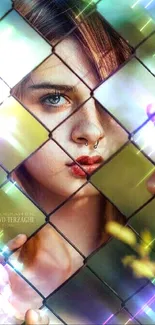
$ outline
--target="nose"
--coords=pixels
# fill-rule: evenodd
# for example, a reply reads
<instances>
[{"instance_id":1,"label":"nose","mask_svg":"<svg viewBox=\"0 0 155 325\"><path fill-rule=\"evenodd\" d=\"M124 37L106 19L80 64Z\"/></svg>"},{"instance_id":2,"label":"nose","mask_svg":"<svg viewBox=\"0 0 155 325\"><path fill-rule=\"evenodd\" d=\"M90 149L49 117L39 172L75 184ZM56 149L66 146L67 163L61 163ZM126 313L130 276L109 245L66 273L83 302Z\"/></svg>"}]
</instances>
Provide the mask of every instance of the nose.
<instances>
[{"instance_id":1,"label":"nose","mask_svg":"<svg viewBox=\"0 0 155 325\"><path fill-rule=\"evenodd\" d=\"M95 101L92 99L88 102L77 112L78 116L72 130L72 140L77 143L81 144L90 145L94 146L97 143L102 139L104 138L104 132L103 127L101 123L101 118L97 108L96 105Z\"/></svg>"}]
</instances>

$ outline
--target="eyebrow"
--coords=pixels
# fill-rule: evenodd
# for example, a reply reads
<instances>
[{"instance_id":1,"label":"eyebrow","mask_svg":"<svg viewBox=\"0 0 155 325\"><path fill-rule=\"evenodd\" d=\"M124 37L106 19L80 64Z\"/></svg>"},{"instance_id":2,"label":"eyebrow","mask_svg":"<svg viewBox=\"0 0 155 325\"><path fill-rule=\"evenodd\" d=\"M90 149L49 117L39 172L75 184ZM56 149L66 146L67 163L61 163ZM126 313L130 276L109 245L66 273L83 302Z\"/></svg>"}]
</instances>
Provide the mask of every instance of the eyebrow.
<instances>
[{"instance_id":1,"label":"eyebrow","mask_svg":"<svg viewBox=\"0 0 155 325\"><path fill-rule=\"evenodd\" d=\"M52 84L47 82L43 82L45 83L35 84L28 87L28 88L33 90L46 89L56 90L65 91L75 91L75 86L66 85Z\"/></svg>"}]
</instances>

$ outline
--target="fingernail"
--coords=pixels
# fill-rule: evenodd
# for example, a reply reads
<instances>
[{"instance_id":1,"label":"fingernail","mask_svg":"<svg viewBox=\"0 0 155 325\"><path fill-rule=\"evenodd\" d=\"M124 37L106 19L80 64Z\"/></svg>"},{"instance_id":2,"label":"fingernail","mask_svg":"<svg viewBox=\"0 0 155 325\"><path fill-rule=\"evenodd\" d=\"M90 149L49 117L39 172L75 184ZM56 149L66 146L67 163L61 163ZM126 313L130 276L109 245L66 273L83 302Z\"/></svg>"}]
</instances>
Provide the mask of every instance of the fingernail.
<instances>
[{"instance_id":1,"label":"fingernail","mask_svg":"<svg viewBox=\"0 0 155 325\"><path fill-rule=\"evenodd\" d=\"M19 234L14 238L16 239L21 238L19 237L23 236L23 234Z\"/></svg>"},{"instance_id":2,"label":"fingernail","mask_svg":"<svg viewBox=\"0 0 155 325\"><path fill-rule=\"evenodd\" d=\"M14 237L14 238L9 241L9 243L15 243L13 242L19 239L24 235L22 234L18 234L18 235Z\"/></svg>"},{"instance_id":3,"label":"fingernail","mask_svg":"<svg viewBox=\"0 0 155 325\"><path fill-rule=\"evenodd\" d=\"M38 321L40 317L38 312L34 310L32 310L32 313L33 321L37 322Z\"/></svg>"},{"instance_id":4,"label":"fingernail","mask_svg":"<svg viewBox=\"0 0 155 325\"><path fill-rule=\"evenodd\" d=\"M19 239L22 235L23 234L18 234L18 235L11 239L10 239L8 243L9 243L9 244L14 242L15 240Z\"/></svg>"},{"instance_id":5,"label":"fingernail","mask_svg":"<svg viewBox=\"0 0 155 325\"><path fill-rule=\"evenodd\" d=\"M155 174L153 174L147 181L147 187L149 191L153 194L155 194Z\"/></svg>"}]
</instances>

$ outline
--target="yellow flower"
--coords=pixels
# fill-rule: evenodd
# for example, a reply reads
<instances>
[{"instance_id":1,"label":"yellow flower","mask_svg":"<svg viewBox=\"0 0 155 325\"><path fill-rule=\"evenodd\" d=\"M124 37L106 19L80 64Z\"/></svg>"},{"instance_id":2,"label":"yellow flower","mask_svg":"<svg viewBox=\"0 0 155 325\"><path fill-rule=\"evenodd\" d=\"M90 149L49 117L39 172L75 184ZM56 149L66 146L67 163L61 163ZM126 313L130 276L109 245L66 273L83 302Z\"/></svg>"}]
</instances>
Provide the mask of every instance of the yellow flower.
<instances>
[{"instance_id":1,"label":"yellow flower","mask_svg":"<svg viewBox=\"0 0 155 325\"><path fill-rule=\"evenodd\" d=\"M135 276L139 278L144 277L148 278L150 279L155 277L155 263L150 261L149 256L152 244L154 241L149 231L148 230L144 230L141 234L141 239L140 243L137 243L136 236L132 230L128 227L123 226L118 223L114 221L111 221L107 223L105 228L106 232L118 239L129 245L140 255L140 259L137 259L137 257L133 255L129 255L124 257L122 260L124 266L127 266L131 268Z\"/></svg>"},{"instance_id":2,"label":"yellow flower","mask_svg":"<svg viewBox=\"0 0 155 325\"><path fill-rule=\"evenodd\" d=\"M144 257L150 254L151 249L153 242L152 236L151 235L149 231L148 230L144 230L141 234L142 241L141 242L139 245L138 249L137 247L137 252L139 253L141 257Z\"/></svg>"},{"instance_id":3,"label":"yellow flower","mask_svg":"<svg viewBox=\"0 0 155 325\"><path fill-rule=\"evenodd\" d=\"M132 255L128 256L125 256L122 260L124 266L130 266L132 262L136 259L136 256Z\"/></svg>"},{"instance_id":4,"label":"yellow flower","mask_svg":"<svg viewBox=\"0 0 155 325\"><path fill-rule=\"evenodd\" d=\"M131 246L135 246L136 244L136 237L134 233L130 228L123 226L118 223L114 221L111 221L107 223L105 227L105 231L116 238Z\"/></svg>"},{"instance_id":5,"label":"yellow flower","mask_svg":"<svg viewBox=\"0 0 155 325\"><path fill-rule=\"evenodd\" d=\"M150 244L152 241L152 237L150 232L146 229L142 232L141 233L141 237L143 241L147 244Z\"/></svg>"},{"instance_id":6,"label":"yellow flower","mask_svg":"<svg viewBox=\"0 0 155 325\"><path fill-rule=\"evenodd\" d=\"M142 277L153 278L155 275L155 264L149 261L141 260L134 260L130 266L131 267L133 271L135 276L139 278Z\"/></svg>"}]
</instances>

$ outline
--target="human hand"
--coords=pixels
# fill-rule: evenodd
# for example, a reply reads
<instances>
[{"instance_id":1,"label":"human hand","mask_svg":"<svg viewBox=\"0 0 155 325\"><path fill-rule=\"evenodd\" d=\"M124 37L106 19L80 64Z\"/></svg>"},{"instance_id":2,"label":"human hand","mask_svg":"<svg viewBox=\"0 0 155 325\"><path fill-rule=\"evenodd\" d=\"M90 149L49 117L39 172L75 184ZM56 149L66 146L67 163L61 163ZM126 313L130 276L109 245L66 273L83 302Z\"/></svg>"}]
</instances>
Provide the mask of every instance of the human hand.
<instances>
[{"instance_id":1,"label":"human hand","mask_svg":"<svg viewBox=\"0 0 155 325\"><path fill-rule=\"evenodd\" d=\"M49 325L50 323L48 316L42 314L42 311L38 310L34 310L30 309L32 310L28 310L25 315L25 321L26 325Z\"/></svg>"},{"instance_id":2,"label":"human hand","mask_svg":"<svg viewBox=\"0 0 155 325\"><path fill-rule=\"evenodd\" d=\"M11 284L9 279L9 275L5 267L1 264L0 265L0 317L0 324L19 324L23 323L23 317L10 302L10 298L11 298L13 294L11 288ZM43 316L41 311L37 310L28 310L25 315L25 321L26 325L41 324L48 325L49 323L49 319L47 316ZM26 235L22 234L9 241L7 245L9 251L16 250L14 249L19 249L25 243L27 239Z\"/></svg>"},{"instance_id":3,"label":"human hand","mask_svg":"<svg viewBox=\"0 0 155 325\"><path fill-rule=\"evenodd\" d=\"M47 224L38 232L19 249L14 255L15 259L17 254L17 261L23 263L24 267L22 271L23 276L27 279L45 296L49 295L54 290L59 286L72 274L76 271L78 267L82 265L82 259L73 249L58 233L51 225ZM73 263L73 252L75 257L74 264ZM19 296L18 286L16 286L16 293L18 290Z\"/></svg>"},{"instance_id":4,"label":"human hand","mask_svg":"<svg viewBox=\"0 0 155 325\"><path fill-rule=\"evenodd\" d=\"M10 302L12 295L11 283L10 282L9 275L5 267L1 264L0 265L0 314L0 324L10 324L14 322L14 323L19 324L21 323L20 318L21 320L21 316L19 312L14 308ZM28 238L24 235L19 235L14 238L14 239L9 241L7 245L4 247L8 249L6 250L5 248L5 252L7 251L8 252L17 248L19 248L24 244L27 239ZM1 262L4 260L3 255L1 255Z\"/></svg>"},{"instance_id":5,"label":"human hand","mask_svg":"<svg viewBox=\"0 0 155 325\"><path fill-rule=\"evenodd\" d=\"M155 174L154 172L148 180L147 183L147 187L150 193L155 194Z\"/></svg>"}]
</instances>

